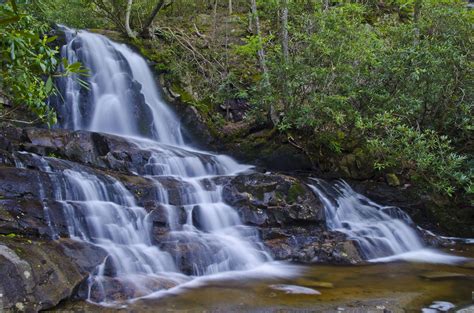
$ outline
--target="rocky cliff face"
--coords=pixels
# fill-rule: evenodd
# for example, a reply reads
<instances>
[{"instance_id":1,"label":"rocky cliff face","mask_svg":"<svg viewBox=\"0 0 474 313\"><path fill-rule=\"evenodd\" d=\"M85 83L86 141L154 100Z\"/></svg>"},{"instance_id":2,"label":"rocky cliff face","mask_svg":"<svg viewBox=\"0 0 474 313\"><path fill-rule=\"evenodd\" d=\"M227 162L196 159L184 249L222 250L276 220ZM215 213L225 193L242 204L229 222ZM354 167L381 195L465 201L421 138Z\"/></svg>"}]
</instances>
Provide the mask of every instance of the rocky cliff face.
<instances>
[{"instance_id":1,"label":"rocky cliff face","mask_svg":"<svg viewBox=\"0 0 474 313\"><path fill-rule=\"evenodd\" d=\"M148 150L143 150L120 137L83 131L51 130L36 128L21 129L10 125L2 125L0 129L0 273L2 281L4 308L38 310L52 307L65 298L86 294L81 288L91 270L104 261L106 253L93 245L70 239L62 203L43 197L57 188L44 169L44 160L57 171L72 169L102 177L110 176L121 182L134 196L137 203L148 211L150 220L153 224L153 236L155 244L173 255L183 273L189 272L192 252L196 247L189 245L178 246L168 240L169 225L167 225L166 212L155 197L156 183L142 176L150 155ZM223 187L223 196L226 202L237 209L244 224L256 226L266 248L275 259L302 262L358 263L362 261L356 246L342 234L328 231L325 225L323 206L301 179L275 173L250 172L236 176L220 176L213 179ZM172 177L158 177L160 183L170 191L169 200L181 218L186 218L179 194L184 185ZM216 184L209 183L209 188L214 188Z\"/></svg>"}]
</instances>

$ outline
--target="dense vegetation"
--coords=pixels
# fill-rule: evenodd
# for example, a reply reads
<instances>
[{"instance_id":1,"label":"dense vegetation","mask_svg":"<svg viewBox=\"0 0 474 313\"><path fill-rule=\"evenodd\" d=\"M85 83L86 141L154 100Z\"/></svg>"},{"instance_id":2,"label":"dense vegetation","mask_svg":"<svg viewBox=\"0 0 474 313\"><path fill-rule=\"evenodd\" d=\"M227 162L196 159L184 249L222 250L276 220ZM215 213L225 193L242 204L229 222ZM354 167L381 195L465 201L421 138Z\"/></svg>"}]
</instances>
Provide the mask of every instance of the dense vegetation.
<instances>
[{"instance_id":1,"label":"dense vegetation","mask_svg":"<svg viewBox=\"0 0 474 313\"><path fill-rule=\"evenodd\" d=\"M336 1L320 0L238 0L222 1L200 0L151 1L141 0L42 0L38 6L31 6L31 12L37 19L25 15L18 23L0 25L9 35L2 39L2 87L14 100L25 104L43 117L52 115L44 102L51 90L49 76L57 63L54 49L47 48L49 37L36 35L47 31L43 26L30 26L39 19L49 22L59 22L78 27L115 29L125 35L150 58L184 100L195 106L214 128L221 130L232 124L244 124L247 129L277 129L277 134L301 149L317 164L337 159L342 164L350 158L359 168L377 176L390 175L392 184L414 183L432 193L439 193L467 203L472 196L474 164L472 157L473 104L472 63L473 40L472 35L473 13L462 0L340 0ZM237 121L221 110L231 101L248 104L244 121ZM33 34L25 61L13 55L22 53L11 49L18 39L25 40L26 28ZM12 84L17 75L13 71L25 72L25 83ZM13 10L2 4L2 15Z\"/></svg>"},{"instance_id":2,"label":"dense vegetation","mask_svg":"<svg viewBox=\"0 0 474 313\"><path fill-rule=\"evenodd\" d=\"M0 42L1 48L0 61L1 65L0 88L0 118L8 120L18 108L26 107L41 121L51 125L56 123L56 114L48 105L47 100L49 96L56 92L53 82L54 77L61 75L67 75L71 73L86 73L79 63L69 64L64 60L58 60L58 47L51 46L56 36L47 36L51 26L26 13L23 6L17 5L15 0L8 3L0 5L0 29L1 33ZM59 71L60 63L63 70Z\"/></svg>"}]
</instances>

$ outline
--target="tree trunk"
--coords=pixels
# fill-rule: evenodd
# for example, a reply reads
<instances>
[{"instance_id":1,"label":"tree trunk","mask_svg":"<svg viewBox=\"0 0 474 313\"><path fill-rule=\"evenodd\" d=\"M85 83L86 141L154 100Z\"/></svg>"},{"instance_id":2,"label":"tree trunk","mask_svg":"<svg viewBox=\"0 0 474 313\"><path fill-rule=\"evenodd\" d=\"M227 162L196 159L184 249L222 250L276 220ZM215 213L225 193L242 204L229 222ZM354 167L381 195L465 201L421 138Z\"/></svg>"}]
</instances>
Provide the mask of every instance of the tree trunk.
<instances>
[{"instance_id":1,"label":"tree trunk","mask_svg":"<svg viewBox=\"0 0 474 313\"><path fill-rule=\"evenodd\" d=\"M156 5L153 9L151 13L145 23L141 31L141 35L144 37L150 37L151 35L150 29L155 18L158 13L163 7L165 3L165 0L158 0L157 4Z\"/></svg>"},{"instance_id":2,"label":"tree trunk","mask_svg":"<svg viewBox=\"0 0 474 313\"><path fill-rule=\"evenodd\" d=\"M414 33L415 38L414 39L414 44L417 45L419 44L420 37L419 20L420 13L422 5L422 0L415 0L414 7L414 22L415 26Z\"/></svg>"},{"instance_id":3,"label":"tree trunk","mask_svg":"<svg viewBox=\"0 0 474 313\"><path fill-rule=\"evenodd\" d=\"M252 15L254 20L255 32L258 38L259 46L259 48L257 52L259 63L260 66L263 73L264 79L265 84L268 85L269 84L268 75L268 71L266 65L266 61L265 52L263 47L263 43L261 35L260 25L259 20L258 13L257 9L256 0L251 0L251 5Z\"/></svg>"},{"instance_id":4,"label":"tree trunk","mask_svg":"<svg viewBox=\"0 0 474 313\"><path fill-rule=\"evenodd\" d=\"M233 13L233 7L232 0L229 0L228 5L229 11L229 15L232 15Z\"/></svg>"},{"instance_id":5,"label":"tree trunk","mask_svg":"<svg viewBox=\"0 0 474 313\"><path fill-rule=\"evenodd\" d=\"M128 0L126 9L125 20L125 29L128 37L131 38L135 38L134 32L132 30L130 26L130 18L132 6L133 0Z\"/></svg>"},{"instance_id":6,"label":"tree trunk","mask_svg":"<svg viewBox=\"0 0 474 313\"><path fill-rule=\"evenodd\" d=\"M281 42L283 61L283 78L282 76L283 82L283 103L286 109L289 105L289 93L287 73L288 66L289 60L289 51L288 18L288 0L280 0L281 4Z\"/></svg>"},{"instance_id":7,"label":"tree trunk","mask_svg":"<svg viewBox=\"0 0 474 313\"><path fill-rule=\"evenodd\" d=\"M281 24L282 22L281 37L282 35L281 42L282 50L284 63L287 64L288 62L289 56L289 52L288 25L288 0L281 0L282 9Z\"/></svg>"},{"instance_id":8,"label":"tree trunk","mask_svg":"<svg viewBox=\"0 0 474 313\"><path fill-rule=\"evenodd\" d=\"M266 65L266 61L265 52L263 47L263 43L262 39L257 7L256 0L251 0L251 10L254 22L255 30L258 40L259 44L259 48L257 52L259 62L263 75L264 88L266 89L270 87L270 83L269 79L268 70ZM273 102L270 105L270 120L275 127L279 122L278 113L275 108Z\"/></svg>"},{"instance_id":9,"label":"tree trunk","mask_svg":"<svg viewBox=\"0 0 474 313\"><path fill-rule=\"evenodd\" d=\"M324 11L327 11L329 8L329 0L324 0Z\"/></svg>"},{"instance_id":10,"label":"tree trunk","mask_svg":"<svg viewBox=\"0 0 474 313\"><path fill-rule=\"evenodd\" d=\"M217 21L217 10L218 2L219 1L215 0L213 7L213 28L212 33L213 43L217 42L216 41L215 39L216 35Z\"/></svg>"}]
</instances>

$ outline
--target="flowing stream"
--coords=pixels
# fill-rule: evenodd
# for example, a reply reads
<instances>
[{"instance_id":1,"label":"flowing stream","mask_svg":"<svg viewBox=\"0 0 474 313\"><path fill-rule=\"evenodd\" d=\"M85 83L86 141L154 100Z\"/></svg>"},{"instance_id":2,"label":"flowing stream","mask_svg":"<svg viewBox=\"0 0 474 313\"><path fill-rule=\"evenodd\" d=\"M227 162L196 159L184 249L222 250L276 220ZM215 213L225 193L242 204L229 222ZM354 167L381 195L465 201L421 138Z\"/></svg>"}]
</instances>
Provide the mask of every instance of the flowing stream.
<instances>
[{"instance_id":1,"label":"flowing stream","mask_svg":"<svg viewBox=\"0 0 474 313\"><path fill-rule=\"evenodd\" d=\"M108 305L118 300L110 295L119 289L126 299L160 296L162 292L172 292L182 287L192 286L206 280L234 277L290 276L296 272L294 268L273 261L261 242L256 229L243 225L236 210L224 203L222 196L222 187L216 182L215 177L235 175L251 168L237 163L227 156L210 154L186 145L179 120L162 99L153 75L144 59L125 45L113 42L101 35L64 28L67 42L60 54L71 62L81 61L91 72L87 79L89 90L80 86L75 77L62 78L58 83L64 102L59 108L61 127L76 130L85 130L115 134L127 139L131 144L149 152L150 158L140 174L155 182L155 197L164 210L171 231L166 236L166 243L173 254L159 248L153 243L151 223L146 210L135 202L134 196L117 180L107 175L99 176L72 167L57 169L49 163L48 158L41 158L41 167L49 176L55 187L52 197L63 204L71 237L102 247L109 255L89 278L89 301ZM346 233L351 238L357 241L367 259L376 259L418 251L427 252L407 215L394 208L383 207L352 191L348 185L340 183L333 186L316 180L312 187L325 205L329 228ZM163 184L163 177L179 182L180 206L184 208L185 218L178 216L175 204L171 204L169 187ZM445 262L448 255L435 254ZM51 227L52 237L56 239L55 229Z\"/></svg>"}]
</instances>

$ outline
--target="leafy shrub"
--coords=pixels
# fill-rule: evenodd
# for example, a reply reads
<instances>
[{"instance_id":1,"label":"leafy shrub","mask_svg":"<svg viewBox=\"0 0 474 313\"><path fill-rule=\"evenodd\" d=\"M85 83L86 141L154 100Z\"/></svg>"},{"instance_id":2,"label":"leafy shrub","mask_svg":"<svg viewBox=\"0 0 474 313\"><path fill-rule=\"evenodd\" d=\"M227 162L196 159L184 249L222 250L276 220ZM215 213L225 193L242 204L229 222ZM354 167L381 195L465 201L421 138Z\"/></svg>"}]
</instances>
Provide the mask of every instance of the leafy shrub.
<instances>
[{"instance_id":1,"label":"leafy shrub","mask_svg":"<svg viewBox=\"0 0 474 313\"><path fill-rule=\"evenodd\" d=\"M57 72L58 66L58 47L52 49L51 45L56 38L46 35L50 29L48 25L39 21L32 16L21 12L14 1L7 3L0 4L0 31L2 35L0 39L0 45L1 49L0 56L1 73L0 78L0 91L13 101L14 105L25 107L35 114L42 121L51 125L56 123L56 114L47 104L48 97L56 91L53 82L55 76L77 73L84 74L84 70L79 63L71 64L63 61L64 73Z\"/></svg>"}]
</instances>

